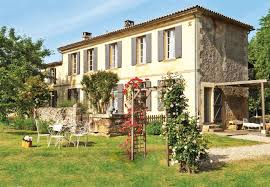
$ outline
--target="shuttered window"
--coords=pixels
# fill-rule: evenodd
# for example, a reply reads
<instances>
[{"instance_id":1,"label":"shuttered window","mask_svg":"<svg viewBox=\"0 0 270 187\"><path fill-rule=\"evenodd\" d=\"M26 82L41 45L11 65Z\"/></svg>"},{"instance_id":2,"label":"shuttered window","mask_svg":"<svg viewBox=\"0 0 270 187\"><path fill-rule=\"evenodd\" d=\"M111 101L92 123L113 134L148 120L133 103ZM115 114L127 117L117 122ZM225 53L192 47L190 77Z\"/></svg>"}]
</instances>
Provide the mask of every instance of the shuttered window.
<instances>
[{"instance_id":1,"label":"shuttered window","mask_svg":"<svg viewBox=\"0 0 270 187\"><path fill-rule=\"evenodd\" d=\"M158 61L169 60L171 59L182 58L182 27L181 25L167 30L162 30L158 31Z\"/></svg>"},{"instance_id":2,"label":"shuttered window","mask_svg":"<svg viewBox=\"0 0 270 187\"><path fill-rule=\"evenodd\" d=\"M50 68L50 73L49 77L50 75L49 79L51 84L53 83L56 84L56 68Z\"/></svg>"}]
</instances>

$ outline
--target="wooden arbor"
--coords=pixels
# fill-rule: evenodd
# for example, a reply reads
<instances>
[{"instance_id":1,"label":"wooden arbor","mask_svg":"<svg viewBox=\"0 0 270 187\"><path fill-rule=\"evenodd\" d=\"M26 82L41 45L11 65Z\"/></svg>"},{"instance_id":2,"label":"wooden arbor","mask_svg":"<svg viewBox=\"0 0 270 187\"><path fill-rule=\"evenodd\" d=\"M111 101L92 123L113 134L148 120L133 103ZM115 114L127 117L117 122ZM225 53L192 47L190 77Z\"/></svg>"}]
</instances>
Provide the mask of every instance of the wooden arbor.
<instances>
[{"instance_id":1,"label":"wooden arbor","mask_svg":"<svg viewBox=\"0 0 270 187\"><path fill-rule=\"evenodd\" d=\"M122 126L123 131L127 132L128 136L124 144L124 146L129 156L129 160L134 160L136 154L143 153L143 156L146 157L146 111L147 109L146 104L146 100L150 93L149 91L150 85L145 81L136 77L127 82L123 91L126 97L125 107L127 108L128 113L126 117L125 121Z\"/></svg>"}]
</instances>

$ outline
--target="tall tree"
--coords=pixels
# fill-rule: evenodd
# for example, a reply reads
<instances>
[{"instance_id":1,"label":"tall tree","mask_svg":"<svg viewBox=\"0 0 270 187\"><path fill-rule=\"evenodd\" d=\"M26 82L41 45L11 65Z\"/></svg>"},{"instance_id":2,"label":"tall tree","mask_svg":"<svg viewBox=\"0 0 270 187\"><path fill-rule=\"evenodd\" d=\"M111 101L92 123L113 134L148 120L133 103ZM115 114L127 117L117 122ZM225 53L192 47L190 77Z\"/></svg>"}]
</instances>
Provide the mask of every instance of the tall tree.
<instances>
[{"instance_id":1,"label":"tall tree","mask_svg":"<svg viewBox=\"0 0 270 187\"><path fill-rule=\"evenodd\" d=\"M254 66L255 79L270 79L270 10L269 10L266 16L262 17L260 20L260 27L257 31L256 35L252 38L249 44L249 62L253 64ZM261 101L260 100L260 95L258 90L250 90L250 94L249 103L250 112L253 114L257 113L257 110L260 110ZM265 98L266 96L266 111L270 113L270 93L269 89L266 89Z\"/></svg>"},{"instance_id":2,"label":"tall tree","mask_svg":"<svg viewBox=\"0 0 270 187\"><path fill-rule=\"evenodd\" d=\"M42 91L46 92L49 90L43 86L45 85L38 86L36 85L35 89L29 88L30 83L42 83L44 76L41 70L44 66L43 61L44 57L51 55L51 51L43 47L43 40L33 41L30 37L22 36L16 34L13 28L9 29L6 27L1 27L0 30L0 117L6 117L7 114L11 112L20 112L30 115L32 110L31 105L27 105L30 107L21 106L26 104L24 103L26 102L21 102L21 94L25 92L26 90L31 91L35 91L38 87L42 93ZM36 95L33 97L27 97L23 100L29 99L26 103L33 102L37 99L36 94L29 94L32 95ZM24 111L20 110L24 107Z\"/></svg>"}]
</instances>

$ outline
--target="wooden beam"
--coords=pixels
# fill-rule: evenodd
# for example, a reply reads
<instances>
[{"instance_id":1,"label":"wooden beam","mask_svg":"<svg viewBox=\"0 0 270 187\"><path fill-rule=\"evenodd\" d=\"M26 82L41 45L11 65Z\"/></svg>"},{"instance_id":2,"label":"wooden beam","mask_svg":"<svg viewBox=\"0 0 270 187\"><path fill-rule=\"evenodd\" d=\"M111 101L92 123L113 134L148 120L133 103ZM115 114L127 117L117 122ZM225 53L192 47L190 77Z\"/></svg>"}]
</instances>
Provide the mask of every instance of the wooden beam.
<instances>
[{"instance_id":1,"label":"wooden beam","mask_svg":"<svg viewBox=\"0 0 270 187\"><path fill-rule=\"evenodd\" d=\"M215 83L215 86L239 86L244 85L251 86L256 85L260 86L258 85L262 83L267 83L268 81L264 79L260 80L255 80L241 81L227 82L219 83Z\"/></svg>"},{"instance_id":2,"label":"wooden beam","mask_svg":"<svg viewBox=\"0 0 270 187\"><path fill-rule=\"evenodd\" d=\"M264 88L264 84L265 83L261 82L261 98L262 112L262 117L263 125L263 129L266 130L265 117L265 103Z\"/></svg>"}]
</instances>

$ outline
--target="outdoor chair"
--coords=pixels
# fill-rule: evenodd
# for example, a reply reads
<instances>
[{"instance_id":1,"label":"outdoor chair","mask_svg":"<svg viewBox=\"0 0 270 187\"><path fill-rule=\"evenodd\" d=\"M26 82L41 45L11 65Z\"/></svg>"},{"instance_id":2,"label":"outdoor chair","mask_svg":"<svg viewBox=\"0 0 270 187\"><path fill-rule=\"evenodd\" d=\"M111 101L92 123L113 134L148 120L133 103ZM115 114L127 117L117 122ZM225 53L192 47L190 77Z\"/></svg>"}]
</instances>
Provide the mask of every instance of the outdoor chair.
<instances>
[{"instance_id":1,"label":"outdoor chair","mask_svg":"<svg viewBox=\"0 0 270 187\"><path fill-rule=\"evenodd\" d=\"M50 133L50 137L48 145L49 148L50 146L52 138L53 139L55 139L55 148L58 144L58 148L60 148L62 146L64 138L63 131L64 129L62 124L55 124L51 126Z\"/></svg>"},{"instance_id":2,"label":"outdoor chair","mask_svg":"<svg viewBox=\"0 0 270 187\"><path fill-rule=\"evenodd\" d=\"M87 125L83 125L83 126L75 124L74 126L70 127L70 134L71 132L69 139L69 146L71 142L72 143L78 148L79 146L80 141L81 137L86 137L85 147L87 146L88 142L89 129ZM72 137L75 137L75 142L72 141Z\"/></svg>"},{"instance_id":3,"label":"outdoor chair","mask_svg":"<svg viewBox=\"0 0 270 187\"><path fill-rule=\"evenodd\" d=\"M46 137L47 139L47 143L48 145L50 134L48 133L41 133L40 124L39 120L35 119L35 123L37 131L37 146L39 144L40 138L41 137Z\"/></svg>"}]
</instances>

